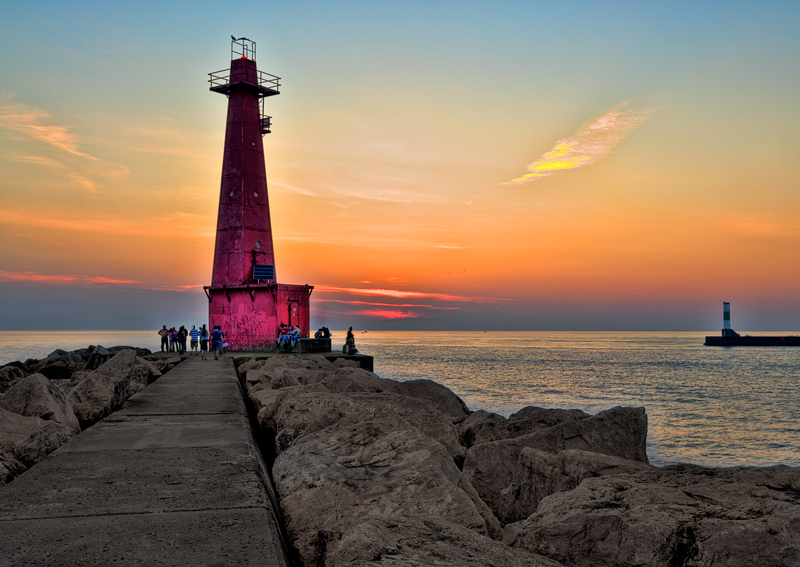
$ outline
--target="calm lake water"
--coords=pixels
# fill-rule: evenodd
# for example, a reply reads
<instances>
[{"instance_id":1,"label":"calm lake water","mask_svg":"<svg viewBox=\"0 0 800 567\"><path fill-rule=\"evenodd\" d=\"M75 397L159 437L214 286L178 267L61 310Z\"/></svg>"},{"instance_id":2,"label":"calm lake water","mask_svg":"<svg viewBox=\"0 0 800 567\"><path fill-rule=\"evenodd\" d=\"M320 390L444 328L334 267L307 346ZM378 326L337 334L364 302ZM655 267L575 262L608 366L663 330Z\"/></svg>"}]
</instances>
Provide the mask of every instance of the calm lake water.
<instances>
[{"instance_id":1,"label":"calm lake water","mask_svg":"<svg viewBox=\"0 0 800 567\"><path fill-rule=\"evenodd\" d=\"M593 413L619 405L645 406L649 420L648 453L654 465L687 462L711 466L764 466L778 464L800 466L800 348L718 348L702 346L705 333L580 332L422 332L372 331L355 335L359 351L375 357L375 372L383 377L404 380L430 378L445 385L458 394L471 409L483 409L507 416L528 405L552 408L574 408ZM153 331L0 332L0 363L44 357L57 348L71 350L98 343L107 346L125 344L159 350L159 336ZM344 331L334 331L334 348L344 343Z\"/></svg>"}]
</instances>

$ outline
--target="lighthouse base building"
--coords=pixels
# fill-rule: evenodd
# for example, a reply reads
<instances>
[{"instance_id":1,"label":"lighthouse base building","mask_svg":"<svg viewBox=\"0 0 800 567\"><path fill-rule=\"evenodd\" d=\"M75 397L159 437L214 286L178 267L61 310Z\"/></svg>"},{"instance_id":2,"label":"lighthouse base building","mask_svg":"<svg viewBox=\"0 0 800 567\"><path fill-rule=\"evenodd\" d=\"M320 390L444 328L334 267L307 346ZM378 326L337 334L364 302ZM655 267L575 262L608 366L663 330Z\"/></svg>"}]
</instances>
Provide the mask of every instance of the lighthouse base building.
<instances>
[{"instance_id":1,"label":"lighthouse base building","mask_svg":"<svg viewBox=\"0 0 800 567\"><path fill-rule=\"evenodd\" d=\"M211 285L204 288L209 301L209 329L219 325L225 334L226 349L236 351L272 349L276 346L281 324L300 327L302 337L308 337L310 326L309 298L314 286L277 284L262 136L270 132L272 118L264 114L264 99L279 94L280 78L257 70L255 58L255 42L240 37L231 43L231 68L210 74L210 90L228 96L228 107L213 270Z\"/></svg>"}]
</instances>

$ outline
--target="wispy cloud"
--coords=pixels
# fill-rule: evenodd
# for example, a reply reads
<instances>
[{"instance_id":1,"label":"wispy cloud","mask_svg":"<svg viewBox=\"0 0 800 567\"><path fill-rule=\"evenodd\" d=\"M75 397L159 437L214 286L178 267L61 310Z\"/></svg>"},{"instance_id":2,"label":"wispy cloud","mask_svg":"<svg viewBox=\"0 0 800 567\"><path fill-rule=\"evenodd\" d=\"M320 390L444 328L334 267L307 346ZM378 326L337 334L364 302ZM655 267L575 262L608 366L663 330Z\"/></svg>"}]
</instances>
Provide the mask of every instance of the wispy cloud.
<instances>
[{"instance_id":1,"label":"wispy cloud","mask_svg":"<svg viewBox=\"0 0 800 567\"><path fill-rule=\"evenodd\" d=\"M43 153L52 155L13 154L1 156L14 162L48 167L63 170L65 175L76 185L90 192L97 192L97 178L114 179L126 176L131 170L123 164L105 161L80 150L77 137L70 127L57 124L48 112L39 108L12 101L13 93L0 91L0 129L16 133L18 140L29 139L44 143L37 146ZM30 151L35 151L32 146Z\"/></svg>"},{"instance_id":2,"label":"wispy cloud","mask_svg":"<svg viewBox=\"0 0 800 567\"><path fill-rule=\"evenodd\" d=\"M79 150L75 135L71 132L69 127L54 124L49 113L43 110L22 104L9 101L8 94L0 99L0 127L20 133L50 145L62 151L92 160L98 159Z\"/></svg>"},{"instance_id":3,"label":"wispy cloud","mask_svg":"<svg viewBox=\"0 0 800 567\"><path fill-rule=\"evenodd\" d=\"M356 312L354 314L371 317L386 319L397 319L420 318L421 315L412 311L401 311L381 310L376 309L372 310L364 310Z\"/></svg>"},{"instance_id":4,"label":"wispy cloud","mask_svg":"<svg viewBox=\"0 0 800 567\"><path fill-rule=\"evenodd\" d=\"M458 310L458 307L446 306L437 306L425 304L399 304L387 303L371 302L352 300L326 299L316 299L315 302L325 302L352 305L361 305L382 307L405 308L421 308L437 310Z\"/></svg>"},{"instance_id":5,"label":"wispy cloud","mask_svg":"<svg viewBox=\"0 0 800 567\"><path fill-rule=\"evenodd\" d=\"M181 212L161 217L146 217L131 219L109 213L104 215L96 211L89 212L72 210L59 211L30 208L14 208L0 204L0 218L3 224L23 227L27 229L35 228L118 235L148 236L181 239L200 237L210 237L215 234L214 227L209 225L205 216Z\"/></svg>"},{"instance_id":6,"label":"wispy cloud","mask_svg":"<svg viewBox=\"0 0 800 567\"><path fill-rule=\"evenodd\" d=\"M153 289L168 291L174 291L187 292L201 290L204 286L204 284L174 284L172 285L163 285Z\"/></svg>"},{"instance_id":7,"label":"wispy cloud","mask_svg":"<svg viewBox=\"0 0 800 567\"><path fill-rule=\"evenodd\" d=\"M138 280L120 279L101 276L70 275L56 274L44 274L30 271L22 272L16 272L0 270L0 281L21 281L60 284L68 283L109 284L119 285L140 284L144 282Z\"/></svg>"},{"instance_id":8,"label":"wispy cloud","mask_svg":"<svg viewBox=\"0 0 800 567\"><path fill-rule=\"evenodd\" d=\"M398 298L416 298L431 299L455 302L498 302L509 301L508 299L502 298L475 296L468 296L428 292L386 289L364 288L353 288L325 285L315 285L315 292L320 293L340 293L359 296L374 296Z\"/></svg>"},{"instance_id":9,"label":"wispy cloud","mask_svg":"<svg viewBox=\"0 0 800 567\"><path fill-rule=\"evenodd\" d=\"M566 170L585 166L593 163L610 153L616 145L632 131L650 117L655 109L651 108L639 110L625 109L630 102L626 101L604 114L569 138L559 140L554 147L528 166L529 173L508 182L516 184L533 181Z\"/></svg>"},{"instance_id":10,"label":"wispy cloud","mask_svg":"<svg viewBox=\"0 0 800 567\"><path fill-rule=\"evenodd\" d=\"M318 197L319 194L305 188L299 187L293 184L277 179L272 179L268 182L270 186L282 188L298 194L309 196Z\"/></svg>"},{"instance_id":11,"label":"wispy cloud","mask_svg":"<svg viewBox=\"0 0 800 567\"><path fill-rule=\"evenodd\" d=\"M56 169L63 169L65 168L64 164L56 160L44 156L32 155L11 155L13 156L8 156L10 160L20 163L39 165Z\"/></svg>"}]
</instances>

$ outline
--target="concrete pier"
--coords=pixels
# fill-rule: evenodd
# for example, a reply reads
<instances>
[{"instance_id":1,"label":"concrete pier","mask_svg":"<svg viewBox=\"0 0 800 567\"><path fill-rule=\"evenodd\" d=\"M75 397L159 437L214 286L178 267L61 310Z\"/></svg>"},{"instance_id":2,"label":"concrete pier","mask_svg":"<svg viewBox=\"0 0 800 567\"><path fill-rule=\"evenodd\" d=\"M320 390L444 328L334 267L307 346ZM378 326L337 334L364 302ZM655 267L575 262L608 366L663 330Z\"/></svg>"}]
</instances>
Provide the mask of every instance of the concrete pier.
<instances>
[{"instance_id":1,"label":"concrete pier","mask_svg":"<svg viewBox=\"0 0 800 567\"><path fill-rule=\"evenodd\" d=\"M227 354L219 361L192 356L128 400L123 408L79 435L0 490L0 566L45 565L59 566L136 565L256 565L268 567L288 565L264 465L254 440L231 357Z\"/></svg>"}]
</instances>

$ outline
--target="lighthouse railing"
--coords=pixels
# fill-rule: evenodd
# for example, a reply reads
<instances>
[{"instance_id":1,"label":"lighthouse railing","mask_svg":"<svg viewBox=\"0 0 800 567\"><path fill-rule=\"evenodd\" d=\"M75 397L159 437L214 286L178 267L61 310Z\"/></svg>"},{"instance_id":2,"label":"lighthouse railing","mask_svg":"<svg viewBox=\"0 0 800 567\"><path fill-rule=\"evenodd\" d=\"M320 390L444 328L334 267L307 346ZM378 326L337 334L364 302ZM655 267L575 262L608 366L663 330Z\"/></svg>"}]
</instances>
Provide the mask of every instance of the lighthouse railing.
<instances>
[{"instance_id":1,"label":"lighthouse railing","mask_svg":"<svg viewBox=\"0 0 800 567\"><path fill-rule=\"evenodd\" d=\"M269 91L274 91L275 94L279 93L280 85L280 77L261 71L257 71L257 81L256 86ZM230 82L230 68L209 73L209 78L210 90L218 90L229 86Z\"/></svg>"}]
</instances>

